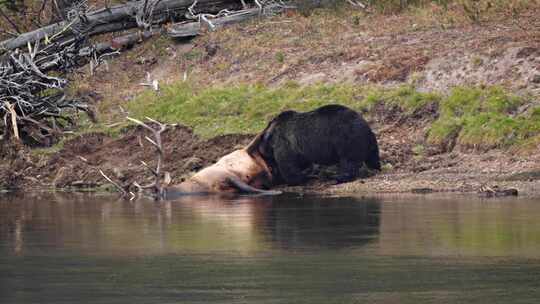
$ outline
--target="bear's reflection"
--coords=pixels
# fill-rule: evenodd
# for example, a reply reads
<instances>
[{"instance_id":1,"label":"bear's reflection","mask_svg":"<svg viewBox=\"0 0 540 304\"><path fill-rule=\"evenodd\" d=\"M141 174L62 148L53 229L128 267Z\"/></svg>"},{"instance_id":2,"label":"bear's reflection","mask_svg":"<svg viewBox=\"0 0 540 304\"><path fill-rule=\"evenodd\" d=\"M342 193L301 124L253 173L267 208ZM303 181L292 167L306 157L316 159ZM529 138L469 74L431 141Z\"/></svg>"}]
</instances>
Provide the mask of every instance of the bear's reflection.
<instances>
[{"instance_id":1,"label":"bear's reflection","mask_svg":"<svg viewBox=\"0 0 540 304\"><path fill-rule=\"evenodd\" d=\"M337 198L321 197L314 196L308 197L281 196L274 199L271 205L267 207L264 213L265 224L256 226L269 230L262 232L275 244L288 249L333 248L357 247L365 244L376 238L379 231L380 203L374 199Z\"/></svg>"},{"instance_id":2,"label":"bear's reflection","mask_svg":"<svg viewBox=\"0 0 540 304\"><path fill-rule=\"evenodd\" d=\"M377 237L379 229L380 205L379 201L374 199L362 199L312 196L283 195L279 196L237 196L233 197L221 196L186 197L175 201L177 207L197 213L208 226L210 222L220 222L224 231L230 234L241 228L245 238L256 233L258 240L270 244L272 248L289 249L305 249L325 247L330 248L343 248L363 245Z\"/></svg>"}]
</instances>

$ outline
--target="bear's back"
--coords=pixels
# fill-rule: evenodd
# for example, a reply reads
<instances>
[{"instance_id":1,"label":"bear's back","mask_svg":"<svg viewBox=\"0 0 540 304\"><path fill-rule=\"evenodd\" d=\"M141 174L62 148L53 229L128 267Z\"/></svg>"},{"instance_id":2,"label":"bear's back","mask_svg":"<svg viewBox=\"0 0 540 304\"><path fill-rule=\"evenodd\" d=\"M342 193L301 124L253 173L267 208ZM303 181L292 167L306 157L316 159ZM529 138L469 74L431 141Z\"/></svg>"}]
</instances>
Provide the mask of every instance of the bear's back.
<instances>
[{"instance_id":1,"label":"bear's back","mask_svg":"<svg viewBox=\"0 0 540 304\"><path fill-rule=\"evenodd\" d=\"M344 112L351 112L356 113L355 111L345 106L337 104L330 104L328 105L322 106L316 109L311 111L320 115L339 115L339 113ZM305 113L309 113L311 112L307 112Z\"/></svg>"},{"instance_id":2,"label":"bear's back","mask_svg":"<svg viewBox=\"0 0 540 304\"><path fill-rule=\"evenodd\" d=\"M308 112L298 113L298 112L293 116L288 116L295 122L291 125L296 129L297 134L301 134L307 137L316 136L334 140L336 136L341 137L349 134L351 128L357 129L359 127L368 126L359 113L345 106L334 104L327 105Z\"/></svg>"}]
</instances>

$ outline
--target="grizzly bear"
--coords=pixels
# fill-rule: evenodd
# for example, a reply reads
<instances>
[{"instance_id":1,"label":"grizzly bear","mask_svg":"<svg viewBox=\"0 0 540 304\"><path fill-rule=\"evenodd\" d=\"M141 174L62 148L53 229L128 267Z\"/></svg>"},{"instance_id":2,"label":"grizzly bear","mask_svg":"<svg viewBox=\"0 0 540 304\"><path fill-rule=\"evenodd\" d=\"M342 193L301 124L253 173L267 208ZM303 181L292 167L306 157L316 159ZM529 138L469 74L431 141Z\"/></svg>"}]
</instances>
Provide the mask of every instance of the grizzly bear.
<instances>
[{"instance_id":1,"label":"grizzly bear","mask_svg":"<svg viewBox=\"0 0 540 304\"><path fill-rule=\"evenodd\" d=\"M358 112L344 106L334 104L324 106L309 112L284 111L269 122L266 128L256 137L258 141L255 146L268 165L276 181L290 185L303 184L309 176L305 173L313 164L326 165L338 165L338 174L336 178L337 182L345 182L355 180L359 175L359 168L364 164L370 169L377 170L381 169L377 139L368 124Z\"/></svg>"}]
</instances>

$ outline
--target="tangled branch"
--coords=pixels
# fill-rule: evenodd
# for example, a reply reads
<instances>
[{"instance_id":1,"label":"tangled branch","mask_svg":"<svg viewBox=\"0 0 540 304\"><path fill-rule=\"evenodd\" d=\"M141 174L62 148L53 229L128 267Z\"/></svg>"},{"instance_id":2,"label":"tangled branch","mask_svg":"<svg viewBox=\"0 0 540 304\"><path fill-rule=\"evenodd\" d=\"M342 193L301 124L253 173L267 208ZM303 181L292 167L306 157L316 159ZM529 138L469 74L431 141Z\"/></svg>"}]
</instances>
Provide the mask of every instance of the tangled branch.
<instances>
[{"instance_id":1,"label":"tangled branch","mask_svg":"<svg viewBox=\"0 0 540 304\"><path fill-rule=\"evenodd\" d=\"M286 0L254 0L253 8L249 8L244 1L232 0L192 0L139 0L91 12L86 0L81 0L72 4L66 12L65 20L30 32L21 34L15 38L0 42L0 138L12 135L25 141L29 139L34 143L45 145L51 144L69 127L74 125L73 114L82 111L89 112L89 106L83 101L68 97L65 90L69 82L65 75L77 67L90 62L91 72L109 57L118 54L118 50L154 34L150 28L167 20L174 14L185 13L185 19L199 21L187 23L189 27L194 23L199 29L201 21L207 24L210 28L236 22L260 15L269 15L289 7ZM145 31L114 38L111 43L90 44L90 36L99 33L122 30L133 27L134 23ZM152 82L152 86L157 90L157 85ZM206 13L196 12L197 5L199 10ZM169 31L169 36L176 36Z\"/></svg>"},{"instance_id":2,"label":"tangled branch","mask_svg":"<svg viewBox=\"0 0 540 304\"><path fill-rule=\"evenodd\" d=\"M68 80L62 76L81 64L82 59L81 54L87 54L91 58L100 58L95 55L95 51L89 45L87 30L81 27L77 28L68 25L60 32L42 42L38 41L33 45L28 42L26 53L18 49L7 52L0 61L0 117L4 118L0 122L4 135L13 134L15 138L30 139L39 144L50 144L60 134L65 127L73 125L75 121L70 117L69 110L89 112L88 105L79 100L71 99L66 96L65 89L68 84ZM82 19L85 11L80 11L74 16L74 7L71 11L74 19L68 24L73 24ZM77 34L73 37L65 40L62 34L68 32ZM49 72L54 69L58 72L54 74ZM79 8L84 8L84 4L80 4ZM85 22L77 22L79 25Z\"/></svg>"},{"instance_id":3,"label":"tangled branch","mask_svg":"<svg viewBox=\"0 0 540 304\"><path fill-rule=\"evenodd\" d=\"M284 9L293 7L282 0L254 0L254 2L257 7L256 9L249 9L243 0L242 3L244 9L240 10L236 10L232 11L228 9L224 9L218 12L217 14L201 13L196 12L195 8L198 3L198 0L194 0L193 4L188 8L188 12L186 14L186 19L197 20L199 23L204 22L212 30L216 28L216 24L211 20L222 19L225 17L237 17L242 18L243 15L251 14L255 10L261 15L270 15L278 13Z\"/></svg>"},{"instance_id":4,"label":"tangled branch","mask_svg":"<svg viewBox=\"0 0 540 304\"><path fill-rule=\"evenodd\" d=\"M143 138L155 148L156 162L155 168L151 167L148 163L141 161L141 165L150 171L154 177L154 181L146 185L142 185L135 181L126 185L122 185L109 177L101 170L99 170L100 174L120 192L124 198L129 196L131 200L142 195L149 190L152 197L157 200L163 199L165 195L165 187L171 183L171 175L168 171L163 172L164 148L163 149L161 134L166 131L169 127L173 127L176 125L167 125L147 117L146 116L147 123L127 116L127 119L148 131L151 133L152 137L146 136Z\"/></svg>"},{"instance_id":5,"label":"tangled branch","mask_svg":"<svg viewBox=\"0 0 540 304\"><path fill-rule=\"evenodd\" d=\"M145 29L145 30L151 28L152 25L154 21L154 10L156 6L161 0L143 0L145 1L141 4L137 10L136 17L135 15L136 22L138 27Z\"/></svg>"}]
</instances>

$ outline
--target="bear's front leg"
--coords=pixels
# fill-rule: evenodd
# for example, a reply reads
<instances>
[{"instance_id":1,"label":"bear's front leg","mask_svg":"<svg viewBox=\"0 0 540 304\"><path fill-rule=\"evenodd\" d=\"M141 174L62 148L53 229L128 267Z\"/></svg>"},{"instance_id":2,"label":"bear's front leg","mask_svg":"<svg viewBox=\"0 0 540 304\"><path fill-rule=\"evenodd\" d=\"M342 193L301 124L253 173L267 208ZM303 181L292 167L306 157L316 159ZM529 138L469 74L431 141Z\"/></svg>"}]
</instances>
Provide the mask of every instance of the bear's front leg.
<instances>
[{"instance_id":1,"label":"bear's front leg","mask_svg":"<svg viewBox=\"0 0 540 304\"><path fill-rule=\"evenodd\" d=\"M279 170L282 178L286 185L299 185L304 183L307 181L307 177L304 175L303 171L305 167L303 162L299 160L300 158L294 155L287 155L287 153L279 153L275 155Z\"/></svg>"},{"instance_id":2,"label":"bear's front leg","mask_svg":"<svg viewBox=\"0 0 540 304\"><path fill-rule=\"evenodd\" d=\"M359 167L358 162L346 159L340 159L338 175L335 179L340 183L349 182L354 180L358 178L359 176Z\"/></svg>"}]
</instances>

